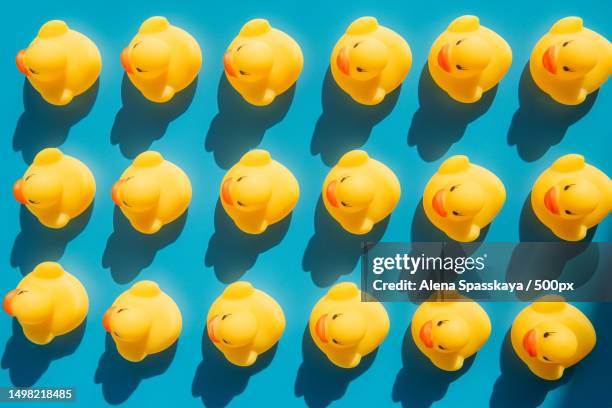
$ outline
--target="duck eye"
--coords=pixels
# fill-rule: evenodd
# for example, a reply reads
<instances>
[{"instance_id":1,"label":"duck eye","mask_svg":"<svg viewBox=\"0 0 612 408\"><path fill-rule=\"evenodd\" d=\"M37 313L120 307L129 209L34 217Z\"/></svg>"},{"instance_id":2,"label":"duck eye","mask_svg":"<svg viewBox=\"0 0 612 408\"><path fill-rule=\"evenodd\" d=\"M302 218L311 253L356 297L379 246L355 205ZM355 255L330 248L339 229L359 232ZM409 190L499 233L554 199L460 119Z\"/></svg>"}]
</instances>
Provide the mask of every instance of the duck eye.
<instances>
[{"instance_id":1,"label":"duck eye","mask_svg":"<svg viewBox=\"0 0 612 408\"><path fill-rule=\"evenodd\" d=\"M567 66L563 66L563 71L567 72L571 72L571 69Z\"/></svg>"},{"instance_id":2,"label":"duck eye","mask_svg":"<svg viewBox=\"0 0 612 408\"><path fill-rule=\"evenodd\" d=\"M237 47L236 52L240 51L240 49L244 46L242 45L241 45Z\"/></svg>"},{"instance_id":3,"label":"duck eye","mask_svg":"<svg viewBox=\"0 0 612 408\"><path fill-rule=\"evenodd\" d=\"M221 320L224 320L232 314L224 314L221 318Z\"/></svg>"},{"instance_id":4,"label":"duck eye","mask_svg":"<svg viewBox=\"0 0 612 408\"><path fill-rule=\"evenodd\" d=\"M451 185L450 191L453 192L457 187L458 189L459 185L453 185L452 187Z\"/></svg>"},{"instance_id":5,"label":"duck eye","mask_svg":"<svg viewBox=\"0 0 612 408\"><path fill-rule=\"evenodd\" d=\"M126 308L121 308L117 310L117 314L122 312L126 310Z\"/></svg>"},{"instance_id":6,"label":"duck eye","mask_svg":"<svg viewBox=\"0 0 612 408\"><path fill-rule=\"evenodd\" d=\"M353 47L354 48L355 48L361 44L361 42L358 42L354 44Z\"/></svg>"},{"instance_id":7,"label":"duck eye","mask_svg":"<svg viewBox=\"0 0 612 408\"><path fill-rule=\"evenodd\" d=\"M438 327L443 325L447 320L441 320L436 323L436 324Z\"/></svg>"},{"instance_id":8,"label":"duck eye","mask_svg":"<svg viewBox=\"0 0 612 408\"><path fill-rule=\"evenodd\" d=\"M137 67L136 66L136 71L140 73L144 72L141 68Z\"/></svg>"},{"instance_id":9,"label":"duck eye","mask_svg":"<svg viewBox=\"0 0 612 408\"><path fill-rule=\"evenodd\" d=\"M242 70L239 70L239 73L242 75L247 76L250 74Z\"/></svg>"},{"instance_id":10,"label":"duck eye","mask_svg":"<svg viewBox=\"0 0 612 408\"><path fill-rule=\"evenodd\" d=\"M564 191L566 191L575 184L569 184L563 187Z\"/></svg>"},{"instance_id":11,"label":"duck eye","mask_svg":"<svg viewBox=\"0 0 612 408\"><path fill-rule=\"evenodd\" d=\"M456 64L456 69L461 70L466 70L468 69L458 64Z\"/></svg>"},{"instance_id":12,"label":"duck eye","mask_svg":"<svg viewBox=\"0 0 612 408\"><path fill-rule=\"evenodd\" d=\"M125 207L130 207L125 200L122 200L123 205L127 206Z\"/></svg>"},{"instance_id":13,"label":"duck eye","mask_svg":"<svg viewBox=\"0 0 612 408\"><path fill-rule=\"evenodd\" d=\"M336 344L340 344L341 343L336 340L336 339L332 339L332 342Z\"/></svg>"},{"instance_id":14,"label":"duck eye","mask_svg":"<svg viewBox=\"0 0 612 408\"><path fill-rule=\"evenodd\" d=\"M343 314L339 313L338 314L334 314L332 317L332 320L334 320Z\"/></svg>"},{"instance_id":15,"label":"duck eye","mask_svg":"<svg viewBox=\"0 0 612 408\"><path fill-rule=\"evenodd\" d=\"M572 41L567 41L563 43L562 46L565 47Z\"/></svg>"},{"instance_id":16,"label":"duck eye","mask_svg":"<svg viewBox=\"0 0 612 408\"><path fill-rule=\"evenodd\" d=\"M550 361L551 360L547 357L545 356L541 357L546 361Z\"/></svg>"},{"instance_id":17,"label":"duck eye","mask_svg":"<svg viewBox=\"0 0 612 408\"><path fill-rule=\"evenodd\" d=\"M543 337L546 338L548 337L553 333L549 332L544 332Z\"/></svg>"},{"instance_id":18,"label":"duck eye","mask_svg":"<svg viewBox=\"0 0 612 408\"><path fill-rule=\"evenodd\" d=\"M37 74L39 73L31 68L28 68L29 71L33 74Z\"/></svg>"},{"instance_id":19,"label":"duck eye","mask_svg":"<svg viewBox=\"0 0 612 408\"><path fill-rule=\"evenodd\" d=\"M347 203L343 201L341 201L341 205L345 207L349 207L351 206Z\"/></svg>"},{"instance_id":20,"label":"duck eye","mask_svg":"<svg viewBox=\"0 0 612 408\"><path fill-rule=\"evenodd\" d=\"M363 68L359 67L356 67L357 72L363 73L361 72L367 72L367 70Z\"/></svg>"},{"instance_id":21,"label":"duck eye","mask_svg":"<svg viewBox=\"0 0 612 408\"><path fill-rule=\"evenodd\" d=\"M446 350L446 348L440 345L438 345L438 348L441 350Z\"/></svg>"},{"instance_id":22,"label":"duck eye","mask_svg":"<svg viewBox=\"0 0 612 408\"><path fill-rule=\"evenodd\" d=\"M240 206L245 206L244 203L240 202L242 201L237 201L237 204Z\"/></svg>"},{"instance_id":23,"label":"duck eye","mask_svg":"<svg viewBox=\"0 0 612 408\"><path fill-rule=\"evenodd\" d=\"M225 339L222 339L222 341L226 344L230 344L230 342Z\"/></svg>"},{"instance_id":24,"label":"duck eye","mask_svg":"<svg viewBox=\"0 0 612 408\"><path fill-rule=\"evenodd\" d=\"M454 44L456 45L460 45L464 40L465 39L461 39L459 40Z\"/></svg>"},{"instance_id":25,"label":"duck eye","mask_svg":"<svg viewBox=\"0 0 612 408\"><path fill-rule=\"evenodd\" d=\"M28 199L28 202L32 204L36 204L36 202L34 200Z\"/></svg>"},{"instance_id":26,"label":"duck eye","mask_svg":"<svg viewBox=\"0 0 612 408\"><path fill-rule=\"evenodd\" d=\"M573 213L569 210L565 210L565 214L569 215L573 215Z\"/></svg>"},{"instance_id":27,"label":"duck eye","mask_svg":"<svg viewBox=\"0 0 612 408\"><path fill-rule=\"evenodd\" d=\"M244 179L244 176L239 176L241 177L238 177L236 181L239 182L243 179Z\"/></svg>"},{"instance_id":28,"label":"duck eye","mask_svg":"<svg viewBox=\"0 0 612 408\"><path fill-rule=\"evenodd\" d=\"M456 216L461 216L461 213L460 213L456 211L452 211L452 214Z\"/></svg>"},{"instance_id":29,"label":"duck eye","mask_svg":"<svg viewBox=\"0 0 612 408\"><path fill-rule=\"evenodd\" d=\"M345 176L340 179L340 183L344 182L348 177L349 176Z\"/></svg>"}]
</instances>

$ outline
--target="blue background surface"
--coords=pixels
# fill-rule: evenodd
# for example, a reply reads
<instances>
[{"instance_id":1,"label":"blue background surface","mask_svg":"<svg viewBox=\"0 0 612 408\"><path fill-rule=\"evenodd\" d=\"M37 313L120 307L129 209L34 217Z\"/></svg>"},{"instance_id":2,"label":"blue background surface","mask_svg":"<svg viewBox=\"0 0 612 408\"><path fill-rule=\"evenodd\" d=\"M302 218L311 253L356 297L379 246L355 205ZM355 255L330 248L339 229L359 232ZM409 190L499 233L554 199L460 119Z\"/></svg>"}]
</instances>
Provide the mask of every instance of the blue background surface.
<instances>
[{"instance_id":1,"label":"blue background surface","mask_svg":"<svg viewBox=\"0 0 612 408\"><path fill-rule=\"evenodd\" d=\"M44 348L29 345L9 316L0 317L1 385L76 386L79 407L119 404L126 406L213 406L294 405L381 406L462 406L537 406L611 405L612 304L579 304L598 329L598 344L593 353L558 382L546 383L529 374L513 354L505 338L512 321L524 303L483 303L491 318L494 332L467 370L450 374L434 369L405 335L416 304L409 303L386 304L393 327L375 356L351 372L329 367L304 332L311 307L336 280L359 280L359 241L342 233L317 202L323 180L331 165L347 150L362 147L395 171L402 184L402 198L386 227L369 238L399 242L434 239L439 236L423 218L419 202L424 185L446 156L467 153L473 161L494 171L504 181L509 198L485 238L491 242L517 242L547 235L542 231L528 231L534 224L525 203L535 177L562 154L577 152L610 175L612 88L609 82L583 106L575 108L554 107L522 73L534 44L557 19L569 15L583 16L587 26L611 39L612 9L608 0L536 2L446 1L419 2L311 1L299 7L284 1L183 2L179 1L130 1L78 2L31 0L6 5L0 47L2 97L0 155L0 213L2 217L0 291L9 290L40 261L56 260L81 280L88 290L91 306L85 328ZM504 36L513 49L514 63L495 93L473 106L451 104L422 72L431 43L454 17L469 13L479 15L482 22ZM352 20L363 15L373 15L406 38L414 55L413 67L400 90L377 108L355 107L326 74L331 48ZM247 107L222 78L222 53L245 21L262 16L300 42L305 58L304 70L294 90L266 109ZM58 17L96 41L104 60L98 88L64 109L44 105L14 66L15 53L29 44L41 24ZM169 106L150 106L124 79L118 56L145 18L160 14L193 34L203 49L204 63L196 86L180 94ZM269 150L274 158L287 165L299 180L302 194L291 218L261 237L249 238L237 233L217 204L218 185L225 171L247 150L257 146ZM287 329L277 348L249 370L230 367L203 337L207 308L228 282L243 278L274 296L286 311ZM191 178L194 193L187 217L153 237L138 236L115 210L109 195L112 184L136 154L151 147L182 167ZM87 163L96 177L98 191L93 210L63 231L47 231L12 199L11 187L40 148L55 146ZM154 279L180 306L185 324L177 347L140 365L127 364L117 354L100 323L103 312L119 294L139 279ZM598 228L593 241L611 241L612 219L608 218Z\"/></svg>"}]
</instances>

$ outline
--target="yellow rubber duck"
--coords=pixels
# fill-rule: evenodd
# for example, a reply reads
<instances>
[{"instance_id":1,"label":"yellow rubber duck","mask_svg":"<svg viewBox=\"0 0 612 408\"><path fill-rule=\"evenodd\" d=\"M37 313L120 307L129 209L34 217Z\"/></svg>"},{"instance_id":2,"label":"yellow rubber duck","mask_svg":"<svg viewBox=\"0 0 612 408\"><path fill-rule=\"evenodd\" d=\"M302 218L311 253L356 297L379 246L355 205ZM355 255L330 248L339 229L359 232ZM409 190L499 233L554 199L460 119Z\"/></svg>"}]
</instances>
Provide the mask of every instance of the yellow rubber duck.
<instances>
[{"instance_id":1,"label":"yellow rubber duck","mask_svg":"<svg viewBox=\"0 0 612 408\"><path fill-rule=\"evenodd\" d=\"M399 181L393 172L382 163L369 157L366 151L358 150L353 150L342 156L338 162L328 174L323 184L322 195L324 204L331 216L339 222L344 229L353 234L366 234L371 231L374 225L388 216L395 208L399 200L401 191Z\"/></svg>"},{"instance_id":2,"label":"yellow rubber duck","mask_svg":"<svg viewBox=\"0 0 612 408\"><path fill-rule=\"evenodd\" d=\"M496 175L483 167L470 163L469 158L463 155L457 155L449 158L443 162L437 172L429 181L425 188L423 198L423 206L427 217L434 225L456 241L469 242L476 240L480 235L481 230L493 221L505 202L506 194L504 186Z\"/></svg>"},{"instance_id":3,"label":"yellow rubber duck","mask_svg":"<svg viewBox=\"0 0 612 408\"><path fill-rule=\"evenodd\" d=\"M606 217L612 209L612 180L605 174L595 167L586 163L583 156L576 154L569 154L557 159L552 166L541 174L536 181L531 192L531 202L533 210L538 219L558 237L567 241L578 241L586 237L588 229L596 225Z\"/></svg>"},{"instance_id":4,"label":"yellow rubber duck","mask_svg":"<svg viewBox=\"0 0 612 408\"><path fill-rule=\"evenodd\" d=\"M43 262L37 266L19 282L16 289L10 291L5 297L3 303L4 310L7 314L16 318L22 327L25 337L32 342L39 345L44 345L49 343L56 337L70 332L80 326L87 316L89 303L86 290L77 278L64 270L60 264L53 262Z\"/></svg>"},{"instance_id":5,"label":"yellow rubber duck","mask_svg":"<svg viewBox=\"0 0 612 408\"><path fill-rule=\"evenodd\" d=\"M271 104L277 96L285 92L297 81L303 66L303 55L298 43L291 37L285 33L272 27L266 19L253 19L246 23L241 29L238 35L230 44L223 58L225 74L229 82L244 99L252 105L263 106Z\"/></svg>"},{"instance_id":6,"label":"yellow rubber duck","mask_svg":"<svg viewBox=\"0 0 612 408\"><path fill-rule=\"evenodd\" d=\"M351 23L346 32L336 44L332 52L330 64L332 76L340 87L356 101L365 105L375 105L381 103L385 96L400 86L410 69L412 62L412 55L408 43L398 34L386 27L379 25L375 17L361 17Z\"/></svg>"},{"instance_id":7,"label":"yellow rubber duck","mask_svg":"<svg viewBox=\"0 0 612 408\"><path fill-rule=\"evenodd\" d=\"M182 318L181 313L174 300L161 290L156 282L144 280L136 283L129 289L121 294L103 316L103 327L112 337L116 344L119 354L127 360L133 362L139 362L149 355L161 352L174 344L179 337L182 327Z\"/></svg>"},{"instance_id":8,"label":"yellow rubber duck","mask_svg":"<svg viewBox=\"0 0 612 408\"><path fill-rule=\"evenodd\" d=\"M354 283L343 282L333 286L324 297L317 302L311 313L309 323L310 333L315 343L332 363L342 368L353 368L358 365L363 357L372 352L383 342L389 330L390 324L387 313L382 304L376 301L362 302L362 293Z\"/></svg>"},{"instance_id":9,"label":"yellow rubber duck","mask_svg":"<svg viewBox=\"0 0 612 408\"><path fill-rule=\"evenodd\" d=\"M228 361L235 365L242 366L252 366L260 355L273 347L279 340L285 330L285 319L282 309L274 299L262 291L254 288L249 282L240 281L230 284L213 303L207 315L207 330L209 338L213 343L224 355Z\"/></svg>"},{"instance_id":10,"label":"yellow rubber duck","mask_svg":"<svg viewBox=\"0 0 612 408\"><path fill-rule=\"evenodd\" d=\"M612 72L612 45L605 37L583 26L583 20L578 17L566 17L556 22L548 33L541 38L533 49L530 60L530 71L533 79L540 89L561 104L570 105L576 105L582 103L589 94L597 90L608 78Z\"/></svg>"},{"instance_id":11,"label":"yellow rubber duck","mask_svg":"<svg viewBox=\"0 0 612 408\"><path fill-rule=\"evenodd\" d=\"M51 20L44 24L40 29L37 36L26 49L20 50L16 57L16 63L19 70L27 77L31 84L41 95L44 100L53 105L65 105L71 102L73 98L87 91L98 79L101 69L101 55L94 42L84 35L69 28L65 22L60 20Z\"/></svg>"},{"instance_id":12,"label":"yellow rubber duck","mask_svg":"<svg viewBox=\"0 0 612 408\"><path fill-rule=\"evenodd\" d=\"M477 303L463 296L463 300L453 301L447 301L425 302L420 305L413 316L411 327L412 336L419 350L428 357L435 366L446 371L456 371L462 368L465 360L479 351L489 338L491 331L491 323L486 311Z\"/></svg>"},{"instance_id":13,"label":"yellow rubber duck","mask_svg":"<svg viewBox=\"0 0 612 408\"><path fill-rule=\"evenodd\" d=\"M83 213L91 204L95 194L96 186L94 178L91 172L85 164L75 158L64 154L58 148L46 148L38 153L22 178L16 181L13 187L14 198L26 207L45 226L51 228L61 228L67 225L69 221Z\"/></svg>"},{"instance_id":14,"label":"yellow rubber duck","mask_svg":"<svg viewBox=\"0 0 612 408\"><path fill-rule=\"evenodd\" d=\"M184 30L170 24L165 17L156 16L148 19L143 22L137 34L121 54L121 63L133 85L150 101L160 103L167 102L173 98L175 94L190 85L198 75L202 62L202 54L198 43L191 35Z\"/></svg>"},{"instance_id":15,"label":"yellow rubber duck","mask_svg":"<svg viewBox=\"0 0 612 408\"><path fill-rule=\"evenodd\" d=\"M262 150L253 150L243 155L239 162L227 172L221 184L220 193L222 206L239 229L250 234L260 234L266 231L267 227L280 221L290 214L296 204L299 197L299 186L297 180L287 168L271 158L269 152Z\"/></svg>"},{"instance_id":16,"label":"yellow rubber duck","mask_svg":"<svg viewBox=\"0 0 612 408\"><path fill-rule=\"evenodd\" d=\"M526 363L530 370L539 377L548 380L556 380L562 377L565 369L577 363L589 354L596 344L596 335L594 327L586 316L577 308L563 301L542 301L532 303L520 312L514 320L511 331L511 339L514 350L522 361Z\"/></svg>"},{"instance_id":17,"label":"yellow rubber duck","mask_svg":"<svg viewBox=\"0 0 612 408\"><path fill-rule=\"evenodd\" d=\"M484 93L498 84L507 72L512 62L512 51L507 42L499 35L488 28L481 25L478 17L470 15L464 15L454 20L442 34L436 39L429 53L428 62L429 71L436 84L446 92L451 98L464 103L473 103L479 101Z\"/></svg>"},{"instance_id":18,"label":"yellow rubber duck","mask_svg":"<svg viewBox=\"0 0 612 408\"><path fill-rule=\"evenodd\" d=\"M179 167L164 159L160 153L153 151L148 151L138 155L113 186L112 191L112 199L128 219L134 228L143 234L153 234L157 232L165 225L179 218L188 208L192 194L191 184L188 177Z\"/></svg>"}]
</instances>

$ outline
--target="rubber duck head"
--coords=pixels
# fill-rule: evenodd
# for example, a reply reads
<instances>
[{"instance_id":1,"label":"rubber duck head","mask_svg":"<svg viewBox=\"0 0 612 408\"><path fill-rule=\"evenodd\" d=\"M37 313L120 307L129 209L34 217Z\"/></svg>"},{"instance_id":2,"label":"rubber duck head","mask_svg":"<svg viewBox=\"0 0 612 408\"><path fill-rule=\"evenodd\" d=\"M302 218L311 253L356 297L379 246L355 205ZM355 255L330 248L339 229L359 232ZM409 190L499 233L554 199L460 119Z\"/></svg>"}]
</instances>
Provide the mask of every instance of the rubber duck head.
<instances>
[{"instance_id":1,"label":"rubber duck head","mask_svg":"<svg viewBox=\"0 0 612 408\"><path fill-rule=\"evenodd\" d=\"M134 212L145 212L154 208L158 204L161 192L160 185L153 178L142 175L134 175L119 180L113 185L112 192L112 198L116 205L126 210Z\"/></svg>"},{"instance_id":2,"label":"rubber duck head","mask_svg":"<svg viewBox=\"0 0 612 408\"><path fill-rule=\"evenodd\" d=\"M381 72L386 66L389 60L389 52L386 45L382 42L376 39L363 36L365 37L359 37L353 42L347 44L339 50L336 59L336 63L340 72L356 80L362 81L366 81L379 76Z\"/></svg>"},{"instance_id":3,"label":"rubber duck head","mask_svg":"<svg viewBox=\"0 0 612 408\"><path fill-rule=\"evenodd\" d=\"M125 307L118 305L114 305L106 311L103 317L103 326L107 332L112 334L115 339L126 342L137 342L145 338L148 334L152 323L150 315L138 308L134 307Z\"/></svg>"},{"instance_id":4,"label":"rubber duck head","mask_svg":"<svg viewBox=\"0 0 612 408\"><path fill-rule=\"evenodd\" d=\"M444 188L439 190L434 196L432 200L432 206L436 213L442 217L448 218L449 220L462 221L472 218L481 211L485 203L485 194L481 186L477 183L470 181L450 183Z\"/></svg>"},{"instance_id":5,"label":"rubber duck head","mask_svg":"<svg viewBox=\"0 0 612 408\"><path fill-rule=\"evenodd\" d=\"M321 341L333 347L342 348L346 348L357 345L365 335L367 330L367 323L362 314L355 311L341 311L337 311L328 313L323 315L317 320L315 328L316 334Z\"/></svg>"},{"instance_id":6,"label":"rubber duck head","mask_svg":"<svg viewBox=\"0 0 612 408\"><path fill-rule=\"evenodd\" d=\"M470 336L470 328L466 321L457 315L450 313L444 313L435 316L432 320L425 322L419 331L419 336L424 345L429 348L438 352L445 353L450 353L459 351L468 343Z\"/></svg>"},{"instance_id":7,"label":"rubber duck head","mask_svg":"<svg viewBox=\"0 0 612 408\"><path fill-rule=\"evenodd\" d=\"M223 182L221 192L221 197L225 204L234 206L237 210L248 212L256 211L265 208L271 197L273 188L271 181L266 177L256 173L247 175L243 175L236 177L227 177Z\"/></svg>"},{"instance_id":8,"label":"rubber duck head","mask_svg":"<svg viewBox=\"0 0 612 408\"><path fill-rule=\"evenodd\" d=\"M601 198L601 194L595 185L588 180L581 178L574 178L570 177L562 180L557 184L549 188L544 197L544 204L549 212L562 218L570 220L582 218L589 214L596 209L599 204Z\"/></svg>"},{"instance_id":9,"label":"rubber duck head","mask_svg":"<svg viewBox=\"0 0 612 408\"><path fill-rule=\"evenodd\" d=\"M272 49L266 42L256 39L248 39L236 46L227 50L224 56L224 68L227 75L242 81L249 82L256 82L268 77L274 63L274 53Z\"/></svg>"},{"instance_id":10,"label":"rubber duck head","mask_svg":"<svg viewBox=\"0 0 612 408\"><path fill-rule=\"evenodd\" d=\"M358 212L366 208L373 201L376 191L376 187L373 181L365 175L361 174L345 174L345 175L329 182L325 190L328 202L334 207L350 213Z\"/></svg>"},{"instance_id":11,"label":"rubber duck head","mask_svg":"<svg viewBox=\"0 0 612 408\"><path fill-rule=\"evenodd\" d=\"M4 299L3 304L4 311L9 315L18 318L22 324L38 324L47 321L51 316L53 312L53 304L52 300L46 293L34 290L25 290L18 288L7 293Z\"/></svg>"},{"instance_id":12,"label":"rubber duck head","mask_svg":"<svg viewBox=\"0 0 612 408\"><path fill-rule=\"evenodd\" d=\"M454 76L467 78L479 75L490 63L492 56L492 49L486 41L478 36L474 35L465 35L452 42L449 42L442 46L438 54L437 59L439 66L448 73Z\"/></svg>"},{"instance_id":13,"label":"rubber duck head","mask_svg":"<svg viewBox=\"0 0 612 408\"><path fill-rule=\"evenodd\" d=\"M212 342L216 343L222 347L236 348L245 346L252 343L258 331L258 323L255 315L247 310L228 312L215 315L207 322L207 329L208 335Z\"/></svg>"},{"instance_id":14,"label":"rubber duck head","mask_svg":"<svg viewBox=\"0 0 612 408\"><path fill-rule=\"evenodd\" d=\"M67 55L64 48L54 41L41 39L26 49L19 51L16 57L16 64L20 72L27 76L42 82L50 82L62 78L65 74L67 62Z\"/></svg>"},{"instance_id":15,"label":"rubber duck head","mask_svg":"<svg viewBox=\"0 0 612 408\"><path fill-rule=\"evenodd\" d=\"M31 173L16 181L13 187L13 193L16 200L22 204L39 208L48 208L60 201L62 195L63 187L59 178L53 174L48 172L42 172L40 173Z\"/></svg>"},{"instance_id":16,"label":"rubber duck head","mask_svg":"<svg viewBox=\"0 0 612 408\"><path fill-rule=\"evenodd\" d=\"M170 48L165 42L157 38L151 36L147 36L129 47L124 49L121 54L121 64L127 73L146 79L158 77L167 71L170 63Z\"/></svg>"},{"instance_id":17,"label":"rubber duck head","mask_svg":"<svg viewBox=\"0 0 612 408\"><path fill-rule=\"evenodd\" d=\"M575 334L566 326L558 322L543 322L530 330L524 335L523 342L523 347L530 357L535 358L544 363L566 365L565 363L571 360L578 348L578 342Z\"/></svg>"},{"instance_id":18,"label":"rubber duck head","mask_svg":"<svg viewBox=\"0 0 612 408\"><path fill-rule=\"evenodd\" d=\"M566 80L577 79L583 77L594 68L598 61L598 52L597 48L592 42L585 38L579 37L570 37L552 45L546 49L542 57L542 64L545 70L559 79Z\"/></svg>"}]
</instances>

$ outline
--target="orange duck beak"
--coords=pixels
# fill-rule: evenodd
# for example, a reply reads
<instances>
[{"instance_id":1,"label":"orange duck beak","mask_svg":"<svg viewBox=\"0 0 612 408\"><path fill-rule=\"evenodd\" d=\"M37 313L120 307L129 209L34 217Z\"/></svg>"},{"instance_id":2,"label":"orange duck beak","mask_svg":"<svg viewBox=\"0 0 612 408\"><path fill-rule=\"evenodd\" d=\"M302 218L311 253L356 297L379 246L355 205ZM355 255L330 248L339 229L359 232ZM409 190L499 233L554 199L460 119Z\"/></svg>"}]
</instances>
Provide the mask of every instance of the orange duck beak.
<instances>
[{"instance_id":1,"label":"orange duck beak","mask_svg":"<svg viewBox=\"0 0 612 408\"><path fill-rule=\"evenodd\" d=\"M27 201L23 193L23 179L19 179L14 183L13 190L13 194L16 200L20 203L26 205Z\"/></svg>"},{"instance_id":2,"label":"orange duck beak","mask_svg":"<svg viewBox=\"0 0 612 408\"><path fill-rule=\"evenodd\" d=\"M556 215L560 214L559 213L558 198L558 191L556 187L551 187L547 192L544 197L544 204L547 209L552 213Z\"/></svg>"},{"instance_id":3,"label":"orange duck beak","mask_svg":"<svg viewBox=\"0 0 612 408\"><path fill-rule=\"evenodd\" d=\"M105 313L102 320L102 324L106 332L111 332L110 323L111 316L114 311L115 307L110 307Z\"/></svg>"},{"instance_id":4,"label":"orange duck beak","mask_svg":"<svg viewBox=\"0 0 612 408\"><path fill-rule=\"evenodd\" d=\"M339 183L335 180L329 183L326 189L326 197L329 203L334 207L338 207L338 203L335 192L336 191L337 183Z\"/></svg>"},{"instance_id":5,"label":"orange duck beak","mask_svg":"<svg viewBox=\"0 0 612 408\"><path fill-rule=\"evenodd\" d=\"M433 347L432 330L432 322L431 320L424 323L419 332L419 337L426 347L431 348Z\"/></svg>"},{"instance_id":6,"label":"orange duck beak","mask_svg":"<svg viewBox=\"0 0 612 408\"><path fill-rule=\"evenodd\" d=\"M556 46L552 46L547 49L542 58L542 63L544 68L552 74L556 74L557 70L556 63L556 59L558 47Z\"/></svg>"},{"instance_id":7,"label":"orange duck beak","mask_svg":"<svg viewBox=\"0 0 612 408\"><path fill-rule=\"evenodd\" d=\"M133 74L133 70L131 64L129 60L128 52L128 48L124 48L120 56L121 65L128 74Z\"/></svg>"},{"instance_id":8,"label":"orange duck beak","mask_svg":"<svg viewBox=\"0 0 612 408\"><path fill-rule=\"evenodd\" d=\"M220 343L219 339L216 339L214 326L218 318L218 315L214 315L207 323L207 332L209 337L213 343Z\"/></svg>"},{"instance_id":9,"label":"orange duck beak","mask_svg":"<svg viewBox=\"0 0 612 408\"><path fill-rule=\"evenodd\" d=\"M113 185L111 195L113 201L117 206L121 206L121 201L119 195L119 190L122 183L123 185L124 180L120 179Z\"/></svg>"},{"instance_id":10,"label":"orange duck beak","mask_svg":"<svg viewBox=\"0 0 612 408\"><path fill-rule=\"evenodd\" d=\"M350 71L350 65L348 55L348 49L344 46L339 52L337 56L336 62L339 69L343 74L348 75L349 75Z\"/></svg>"},{"instance_id":11,"label":"orange duck beak","mask_svg":"<svg viewBox=\"0 0 612 408\"><path fill-rule=\"evenodd\" d=\"M10 316L14 316L13 311L11 305L12 300L19 290L15 289L10 291L6 294L6 295L3 301L3 308L6 313Z\"/></svg>"},{"instance_id":12,"label":"orange duck beak","mask_svg":"<svg viewBox=\"0 0 612 408\"><path fill-rule=\"evenodd\" d=\"M443 70L450 73L451 72L450 57L450 44L445 44L440 50L438 54L437 59L438 63Z\"/></svg>"},{"instance_id":13,"label":"orange duck beak","mask_svg":"<svg viewBox=\"0 0 612 408\"><path fill-rule=\"evenodd\" d=\"M25 64L24 60L27 49L23 49L18 52L16 56L16 64L19 71L23 74L27 76L30 74Z\"/></svg>"},{"instance_id":14,"label":"orange duck beak","mask_svg":"<svg viewBox=\"0 0 612 408\"><path fill-rule=\"evenodd\" d=\"M444 206L444 189L440 189L434 196L432 200L432 206L436 213L442 217L447 217L448 214Z\"/></svg>"},{"instance_id":15,"label":"orange duck beak","mask_svg":"<svg viewBox=\"0 0 612 408\"><path fill-rule=\"evenodd\" d=\"M534 329L530 329L525 335L523 339L523 346L525 350L526 350L530 357L536 357L537 355L536 332Z\"/></svg>"},{"instance_id":16,"label":"orange duck beak","mask_svg":"<svg viewBox=\"0 0 612 408\"><path fill-rule=\"evenodd\" d=\"M225 180L222 185L221 192L221 197L223 201L224 202L228 205L233 205L233 202L230 190L232 179L231 177Z\"/></svg>"},{"instance_id":17,"label":"orange duck beak","mask_svg":"<svg viewBox=\"0 0 612 408\"><path fill-rule=\"evenodd\" d=\"M319 338L323 343L328 343L328 339L326 335L325 323L326 323L327 318L328 314L324 314L317 320L315 328L315 332Z\"/></svg>"},{"instance_id":18,"label":"orange duck beak","mask_svg":"<svg viewBox=\"0 0 612 408\"><path fill-rule=\"evenodd\" d=\"M233 51L227 51L224 55L223 61L224 69L227 74L228 75L232 77L237 77L236 72L233 67L232 64Z\"/></svg>"}]
</instances>

